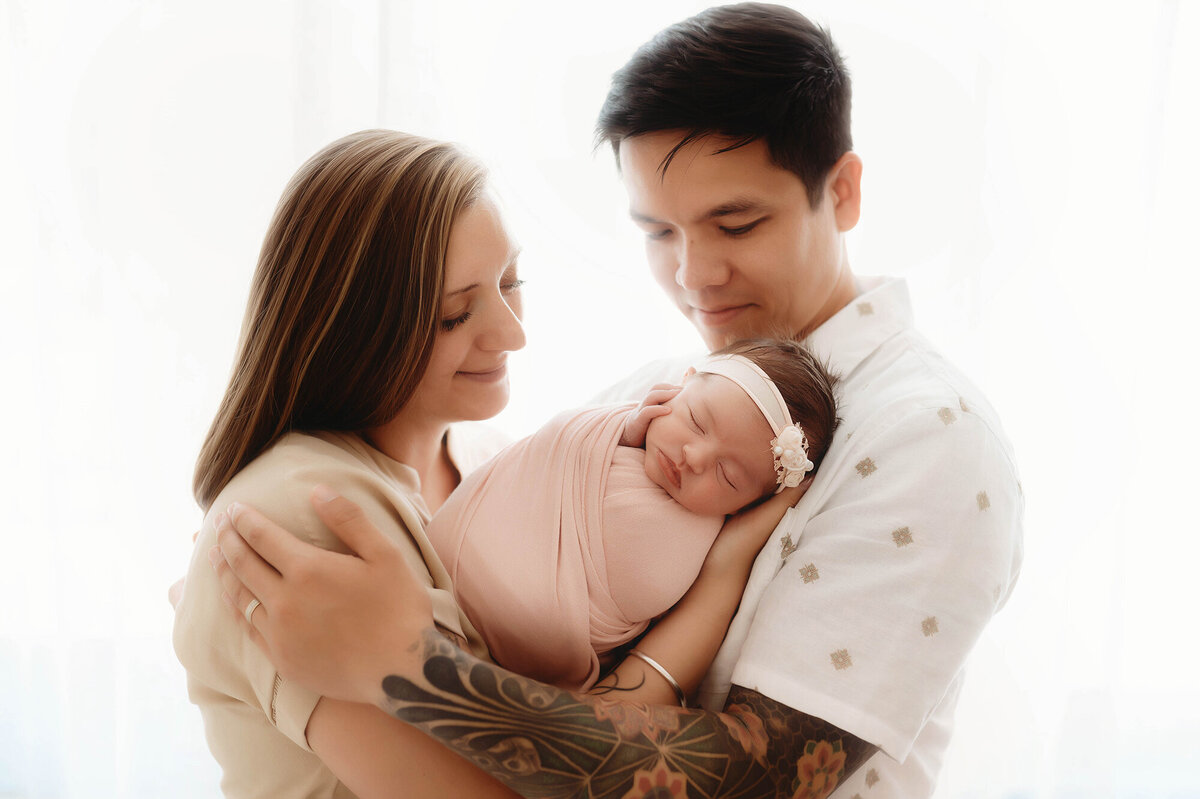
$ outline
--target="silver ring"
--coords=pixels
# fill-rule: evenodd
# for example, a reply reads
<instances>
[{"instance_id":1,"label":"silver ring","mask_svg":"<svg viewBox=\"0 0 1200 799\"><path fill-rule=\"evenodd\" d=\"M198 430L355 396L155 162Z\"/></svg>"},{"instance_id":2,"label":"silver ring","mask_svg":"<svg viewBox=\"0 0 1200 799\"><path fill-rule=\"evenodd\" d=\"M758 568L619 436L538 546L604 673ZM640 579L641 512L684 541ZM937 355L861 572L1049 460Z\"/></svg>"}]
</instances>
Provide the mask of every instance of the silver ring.
<instances>
[{"instance_id":1,"label":"silver ring","mask_svg":"<svg viewBox=\"0 0 1200 799\"><path fill-rule=\"evenodd\" d=\"M253 612L262 604L256 597L249 602L244 611L243 614L248 624L252 624L252 618Z\"/></svg>"}]
</instances>

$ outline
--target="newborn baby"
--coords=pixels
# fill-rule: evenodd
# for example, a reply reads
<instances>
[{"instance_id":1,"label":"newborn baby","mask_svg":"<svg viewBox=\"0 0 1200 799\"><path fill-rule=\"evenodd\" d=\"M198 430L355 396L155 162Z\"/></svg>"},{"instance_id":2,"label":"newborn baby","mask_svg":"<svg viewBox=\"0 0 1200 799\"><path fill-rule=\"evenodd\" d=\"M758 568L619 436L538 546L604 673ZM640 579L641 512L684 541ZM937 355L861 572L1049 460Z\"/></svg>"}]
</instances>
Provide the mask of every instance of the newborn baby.
<instances>
[{"instance_id":1,"label":"newborn baby","mask_svg":"<svg viewBox=\"0 0 1200 799\"><path fill-rule=\"evenodd\" d=\"M787 486L797 486L820 464L837 422L834 379L803 346L787 340L754 340L730 345L687 373L682 388L654 389L643 402L564 412L533 435L510 446L465 479L430 522L427 535L450 573L458 602L486 642L495 661L513 671L572 690L587 690L601 675L599 656L636 638L656 618L678 601L695 579L726 517Z\"/></svg>"}]
</instances>

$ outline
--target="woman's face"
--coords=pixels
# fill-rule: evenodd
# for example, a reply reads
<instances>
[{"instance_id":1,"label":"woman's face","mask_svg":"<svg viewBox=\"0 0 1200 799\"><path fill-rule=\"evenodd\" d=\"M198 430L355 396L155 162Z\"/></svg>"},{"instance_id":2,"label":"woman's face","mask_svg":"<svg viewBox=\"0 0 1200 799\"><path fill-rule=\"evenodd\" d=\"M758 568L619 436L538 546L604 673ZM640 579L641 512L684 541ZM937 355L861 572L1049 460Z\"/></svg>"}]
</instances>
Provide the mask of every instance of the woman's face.
<instances>
[{"instance_id":1,"label":"woman's face","mask_svg":"<svg viewBox=\"0 0 1200 799\"><path fill-rule=\"evenodd\" d=\"M494 416L506 406L510 394L506 361L508 352L521 349L526 343L521 321L521 283L517 275L517 257L519 250L506 231L495 202L486 195L460 215L453 226L448 244L441 309L441 326L425 373L409 404L437 421L481 420Z\"/></svg>"}]
</instances>

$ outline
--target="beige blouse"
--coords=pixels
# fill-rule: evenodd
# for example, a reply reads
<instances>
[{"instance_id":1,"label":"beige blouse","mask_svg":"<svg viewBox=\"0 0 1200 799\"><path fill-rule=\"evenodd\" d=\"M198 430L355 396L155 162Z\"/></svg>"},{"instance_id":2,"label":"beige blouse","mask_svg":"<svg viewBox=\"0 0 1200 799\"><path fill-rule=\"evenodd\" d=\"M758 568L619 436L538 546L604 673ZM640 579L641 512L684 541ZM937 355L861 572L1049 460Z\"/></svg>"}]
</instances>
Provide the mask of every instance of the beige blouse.
<instances>
[{"instance_id":1,"label":"beige blouse","mask_svg":"<svg viewBox=\"0 0 1200 799\"><path fill-rule=\"evenodd\" d=\"M304 730L320 696L279 676L266 656L243 633L222 600L219 581L209 562L208 552L215 543L214 518L233 501L249 503L300 538L325 548L346 551L340 541L320 522L309 502L310 491L321 482L360 505L370 519L401 545L413 572L426 580L436 623L445 631L461 637L473 654L488 657L482 639L455 604L446 570L423 532L430 515L421 497L416 472L348 433L288 434L234 477L213 503L196 542L182 598L177 609L173 640L178 658L187 670L189 698L200 708L209 747L223 769L221 788L225 796L237 799L292 797L354 797L308 747ZM464 475L496 451L503 442L474 425L451 428L449 455Z\"/></svg>"}]
</instances>

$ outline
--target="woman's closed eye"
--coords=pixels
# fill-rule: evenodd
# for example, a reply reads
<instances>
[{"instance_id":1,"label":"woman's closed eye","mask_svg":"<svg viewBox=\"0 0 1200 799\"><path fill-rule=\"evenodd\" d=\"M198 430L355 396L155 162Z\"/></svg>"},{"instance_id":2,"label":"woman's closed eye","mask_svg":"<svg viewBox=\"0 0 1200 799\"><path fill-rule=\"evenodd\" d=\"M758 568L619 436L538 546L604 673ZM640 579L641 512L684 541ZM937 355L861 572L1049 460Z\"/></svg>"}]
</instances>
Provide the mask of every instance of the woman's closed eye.
<instances>
[{"instance_id":1,"label":"woman's closed eye","mask_svg":"<svg viewBox=\"0 0 1200 799\"><path fill-rule=\"evenodd\" d=\"M442 331L449 332L453 330L470 319L472 315L471 311L466 311L457 316L441 320Z\"/></svg>"}]
</instances>

